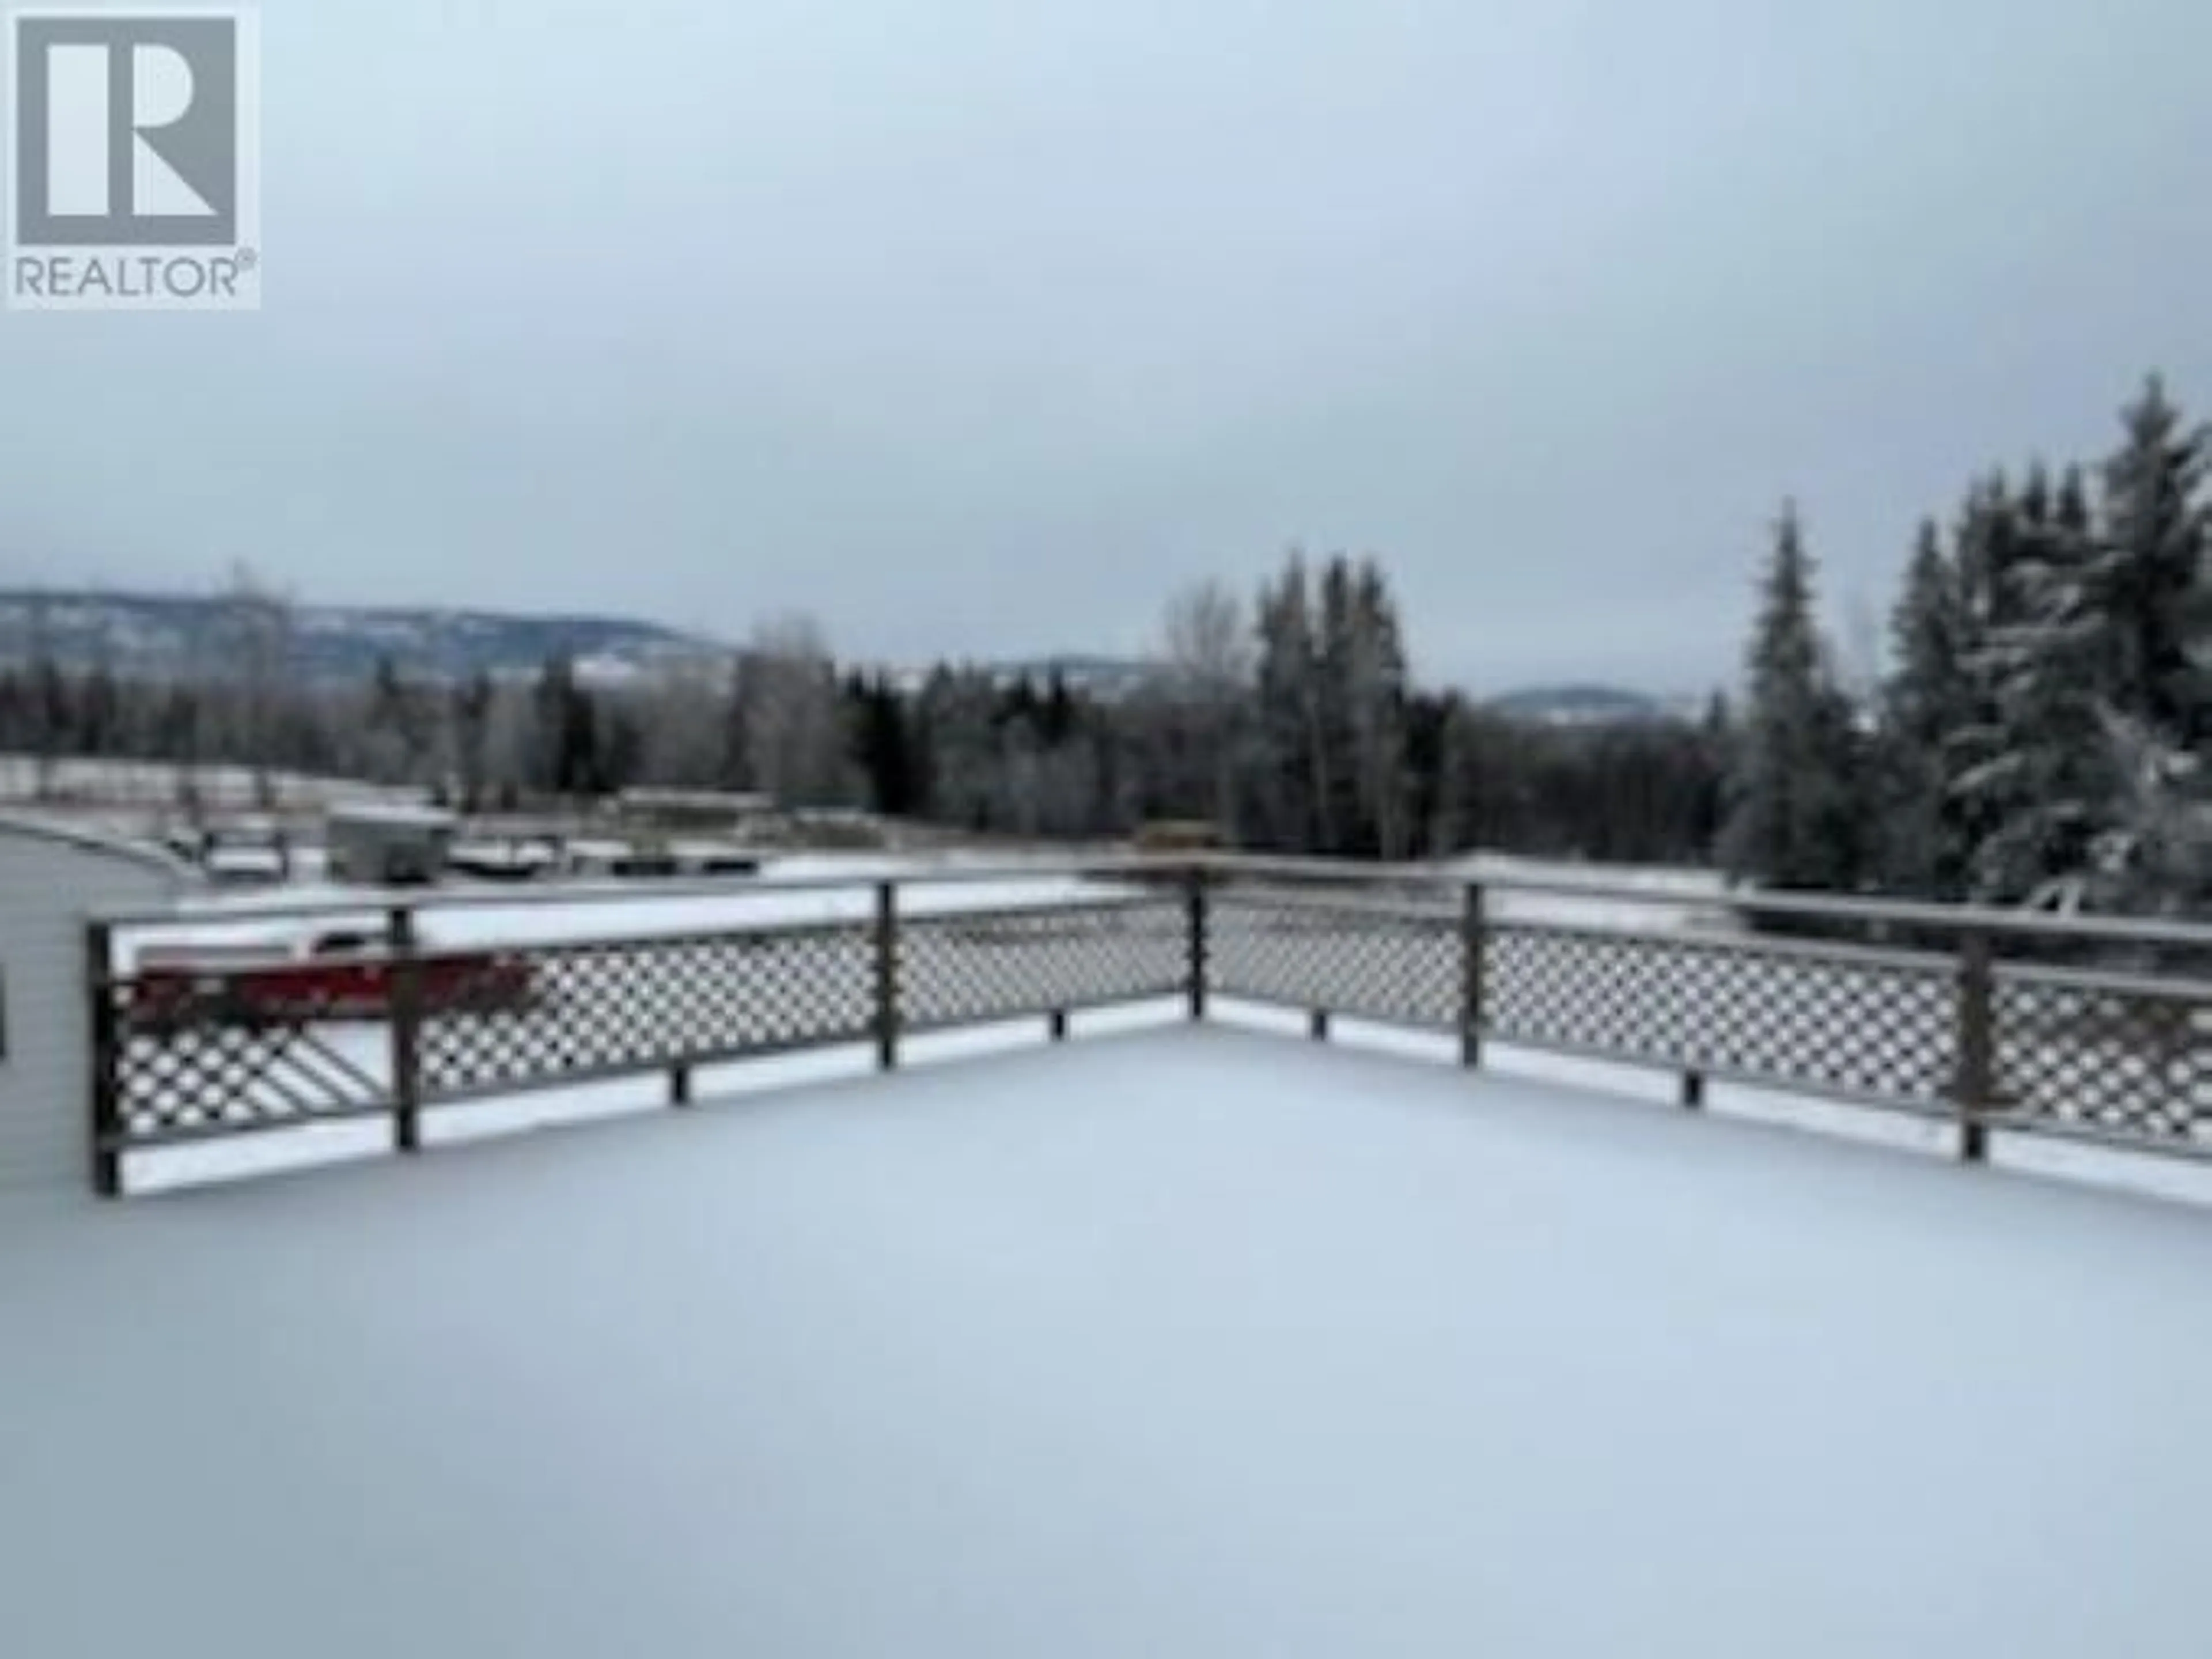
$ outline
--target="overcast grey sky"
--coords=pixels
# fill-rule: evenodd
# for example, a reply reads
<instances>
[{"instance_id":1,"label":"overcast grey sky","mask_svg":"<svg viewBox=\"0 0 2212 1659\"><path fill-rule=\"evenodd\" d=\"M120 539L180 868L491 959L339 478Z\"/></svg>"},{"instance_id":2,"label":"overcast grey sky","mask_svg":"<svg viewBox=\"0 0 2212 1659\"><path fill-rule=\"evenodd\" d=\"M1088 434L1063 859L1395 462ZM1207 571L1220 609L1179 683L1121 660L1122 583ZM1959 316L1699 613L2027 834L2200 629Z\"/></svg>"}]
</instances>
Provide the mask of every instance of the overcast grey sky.
<instances>
[{"instance_id":1,"label":"overcast grey sky","mask_svg":"<svg viewBox=\"0 0 2212 1659\"><path fill-rule=\"evenodd\" d=\"M1785 491L1802 501L1838 623L1883 608L1915 522L1990 460L2101 450L2142 372L2160 365L2191 410L2212 414L2212 9L2199 0L1584 0L1583 3L1301 0L275 0L264 9L266 310L235 316L0 315L0 580L198 586L242 556L313 599L610 610L737 635L765 611L814 611L845 653L898 659L1142 644L1170 591L1201 574L1252 580L1292 544L1378 553L1396 574L1422 669L1484 688L1569 677L1686 690L1733 676L1764 529Z\"/></svg>"}]
</instances>

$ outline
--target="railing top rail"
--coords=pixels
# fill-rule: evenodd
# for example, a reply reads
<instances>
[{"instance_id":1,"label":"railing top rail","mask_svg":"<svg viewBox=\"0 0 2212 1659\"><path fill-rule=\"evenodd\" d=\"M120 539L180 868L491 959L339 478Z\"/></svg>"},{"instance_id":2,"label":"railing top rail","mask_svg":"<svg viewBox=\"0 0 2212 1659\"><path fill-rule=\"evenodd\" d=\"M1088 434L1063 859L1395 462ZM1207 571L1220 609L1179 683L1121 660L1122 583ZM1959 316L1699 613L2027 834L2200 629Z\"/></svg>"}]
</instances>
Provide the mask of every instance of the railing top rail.
<instances>
[{"instance_id":1,"label":"railing top rail","mask_svg":"<svg viewBox=\"0 0 2212 1659\"><path fill-rule=\"evenodd\" d=\"M211 921L239 924L343 916L398 907L420 912L710 898L728 899L854 891L888 881L907 889L971 887L1054 878L1159 878L1197 872L1216 880L1273 881L1443 894L1478 884L1489 891L1563 897L1639 907L1704 909L1741 915L2039 940L2212 949L2212 921L2137 919L2076 915L1899 900L1759 892L1741 888L1656 888L1595 875L1589 878L1524 873L1510 866L1387 864L1321 859L1180 853L1056 855L964 865L898 865L795 877L763 875L653 882L592 881L524 887L493 885L462 891L364 886L356 894L289 904L233 902L97 913L92 921L118 928Z\"/></svg>"},{"instance_id":2,"label":"railing top rail","mask_svg":"<svg viewBox=\"0 0 2212 1659\"><path fill-rule=\"evenodd\" d=\"M2174 945L2212 949L2212 921L2071 915L1996 908L1893 899L1772 893L1733 886L1710 890L1652 888L1617 880L1522 874L1502 864L1494 872L1480 866L1387 865L1313 859L1261 858L1213 854L1183 859L1223 876L1455 890L1475 884L1491 892L1562 896L1650 908L1705 908L1742 915L1932 929L1954 934L1978 932L1995 936Z\"/></svg>"},{"instance_id":3,"label":"railing top rail","mask_svg":"<svg viewBox=\"0 0 2212 1659\"><path fill-rule=\"evenodd\" d=\"M740 899L869 890L887 881L902 888L974 886L1068 878L1103 879L1182 874L1194 866L1188 857L1131 854L1064 856L973 865L890 865L832 875L724 877L653 881L602 879L523 885L487 884L464 890L362 885L347 895L290 903L234 897L207 902L195 896L177 907L99 911L88 919L112 927L152 927L179 923L270 921L349 916L397 908L419 912L587 904L647 903L696 898Z\"/></svg>"}]
</instances>

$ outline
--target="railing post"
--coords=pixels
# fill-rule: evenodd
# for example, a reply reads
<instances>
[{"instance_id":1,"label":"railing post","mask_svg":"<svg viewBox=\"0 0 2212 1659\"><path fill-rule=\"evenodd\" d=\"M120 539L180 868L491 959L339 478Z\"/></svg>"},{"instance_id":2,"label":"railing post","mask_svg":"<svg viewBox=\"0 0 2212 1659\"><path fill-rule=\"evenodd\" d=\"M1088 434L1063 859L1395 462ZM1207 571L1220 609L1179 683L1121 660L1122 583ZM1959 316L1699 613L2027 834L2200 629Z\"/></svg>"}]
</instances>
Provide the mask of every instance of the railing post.
<instances>
[{"instance_id":1,"label":"railing post","mask_svg":"<svg viewBox=\"0 0 2212 1659\"><path fill-rule=\"evenodd\" d=\"M1960 1158L1969 1164L1984 1161L1987 1154L1986 1115L1994 1100L1993 971L1990 939L1986 933L1976 928L1962 938L1957 993L1958 1071L1954 1089L1960 1133Z\"/></svg>"},{"instance_id":2,"label":"railing post","mask_svg":"<svg viewBox=\"0 0 2212 1659\"><path fill-rule=\"evenodd\" d=\"M1055 1042L1064 1042L1069 1036L1069 1018L1067 1011L1062 1007L1051 1010L1048 1017L1048 1031L1049 1039Z\"/></svg>"},{"instance_id":3,"label":"railing post","mask_svg":"<svg viewBox=\"0 0 2212 1659\"><path fill-rule=\"evenodd\" d=\"M1682 1073L1680 1079L1679 1103L1686 1109L1692 1111L1702 1109L1705 1104L1706 1080L1703 1072L1689 1068Z\"/></svg>"},{"instance_id":4,"label":"railing post","mask_svg":"<svg viewBox=\"0 0 2212 1659\"><path fill-rule=\"evenodd\" d=\"M669 1076L671 1105L679 1108L690 1107L693 1103L693 1085L692 1069L689 1062L678 1061L671 1066Z\"/></svg>"},{"instance_id":5,"label":"railing post","mask_svg":"<svg viewBox=\"0 0 2212 1659\"><path fill-rule=\"evenodd\" d=\"M1461 932L1462 999L1461 1012L1461 1064L1468 1069L1480 1066L1481 1060L1481 1030L1484 1009L1485 890L1480 883L1469 883L1464 890Z\"/></svg>"},{"instance_id":6,"label":"railing post","mask_svg":"<svg viewBox=\"0 0 2212 1659\"><path fill-rule=\"evenodd\" d=\"M1330 1029L1330 1014L1327 1009L1316 1008L1310 1012L1309 1030L1310 1039L1317 1042L1326 1042L1328 1039Z\"/></svg>"},{"instance_id":7,"label":"railing post","mask_svg":"<svg viewBox=\"0 0 2212 1659\"><path fill-rule=\"evenodd\" d=\"M1194 864L1183 882L1183 905L1188 912L1188 956L1191 957L1186 970L1186 988L1190 993L1190 1018L1201 1021L1206 1016L1206 976L1207 973L1207 940L1206 937L1206 870Z\"/></svg>"},{"instance_id":8,"label":"railing post","mask_svg":"<svg viewBox=\"0 0 2212 1659\"><path fill-rule=\"evenodd\" d=\"M112 931L106 924L94 922L87 927L86 943L92 1074L89 1127L91 1180L95 1194L103 1198L120 1197L123 1188L119 1138L121 1127L116 1084L119 1058L113 989L109 983L112 973Z\"/></svg>"},{"instance_id":9,"label":"railing post","mask_svg":"<svg viewBox=\"0 0 2212 1659\"><path fill-rule=\"evenodd\" d=\"M420 1079L419 1046L422 1011L421 986L413 912L406 905L391 907L387 921L394 1148L406 1154L420 1151Z\"/></svg>"},{"instance_id":10,"label":"railing post","mask_svg":"<svg viewBox=\"0 0 2212 1659\"><path fill-rule=\"evenodd\" d=\"M1187 982L1189 1017L1194 1022L1206 1018L1209 964L1208 958L1208 908L1204 869L1194 866L1187 875L1187 904L1188 954Z\"/></svg>"},{"instance_id":11,"label":"railing post","mask_svg":"<svg viewBox=\"0 0 2212 1659\"><path fill-rule=\"evenodd\" d=\"M889 1071L897 1066L899 1023L897 957L898 952L898 930L896 883L887 880L877 884L874 938L875 1020L878 1069Z\"/></svg>"}]
</instances>

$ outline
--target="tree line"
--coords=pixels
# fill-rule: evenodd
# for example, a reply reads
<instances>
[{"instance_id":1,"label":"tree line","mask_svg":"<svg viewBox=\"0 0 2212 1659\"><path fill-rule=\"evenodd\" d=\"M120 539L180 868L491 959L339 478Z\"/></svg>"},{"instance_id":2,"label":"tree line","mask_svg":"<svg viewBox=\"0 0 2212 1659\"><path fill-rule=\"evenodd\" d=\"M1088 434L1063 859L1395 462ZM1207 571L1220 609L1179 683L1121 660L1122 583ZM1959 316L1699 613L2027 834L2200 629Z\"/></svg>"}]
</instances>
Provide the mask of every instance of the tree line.
<instances>
[{"instance_id":1,"label":"tree line","mask_svg":"<svg viewBox=\"0 0 2212 1659\"><path fill-rule=\"evenodd\" d=\"M609 684L555 659L532 675L432 681L383 661L362 684L312 682L301 673L290 603L247 572L234 573L209 671L189 679L136 678L117 659L66 668L40 647L0 674L0 750L175 762L184 806L195 767L216 763L353 776L423 789L467 811L579 801L635 784L758 790L793 806L854 807L983 834L1096 840L1161 819L1206 820L1242 847L1391 860L1480 848L1611 861L1720 862L1735 876L1777 888L2167 913L2212 902L2212 434L2190 424L2155 378L2126 409L2112 451L2100 461L1978 477L1948 523L1921 526L1892 615L1887 672L1870 689L1846 685L1819 612L1816 565L1797 511L1784 507L1766 561L1738 716L1719 698L1704 716L1567 727L1522 720L1415 677L1389 574L1376 559L1291 554L1249 598L1209 580L1172 598L1145 675L1111 696L1052 671L1014 675L952 662L911 677L837 661L817 625L801 617L764 623L729 662Z\"/></svg>"},{"instance_id":2,"label":"tree line","mask_svg":"<svg viewBox=\"0 0 2212 1659\"><path fill-rule=\"evenodd\" d=\"M757 790L795 806L851 806L982 834L1071 839L1121 838L1158 819L1205 820L1237 844L1267 851L1389 859L1433 856L1474 847L1589 859L1697 863L1708 858L1720 821L1729 741L1723 717L1563 727L1519 720L1414 679L1389 575L1376 560L1291 554L1248 600L1217 581L1196 584L1167 605L1150 665L1133 686L1105 692L1050 670L1014 674L949 661L912 677L837 661L817 625L800 617L763 623L726 667L683 669L627 683L592 682L562 659L531 675L435 681L383 660L362 684L313 682L298 672L288 601L248 572L233 573L210 672L190 680L137 678L118 660L70 669L40 650L0 673L0 750L176 763L180 807L191 808L193 769L219 763L414 786L468 811L578 801L634 785Z\"/></svg>"},{"instance_id":3,"label":"tree line","mask_svg":"<svg viewBox=\"0 0 2212 1659\"><path fill-rule=\"evenodd\" d=\"M1779 517L1748 658L1748 686L1721 850L1731 871L1775 887L1886 892L1931 899L2146 913L2185 912L2212 899L2212 569L2207 564L2212 432L2190 425L2155 376L2124 412L2114 451L2096 465L2031 464L2017 480L1997 470L1973 481L1947 528L1931 519L1921 526L1892 616L1889 672L1872 700L1855 699L1842 688L1817 614L1814 563L1794 507Z\"/></svg>"}]
</instances>

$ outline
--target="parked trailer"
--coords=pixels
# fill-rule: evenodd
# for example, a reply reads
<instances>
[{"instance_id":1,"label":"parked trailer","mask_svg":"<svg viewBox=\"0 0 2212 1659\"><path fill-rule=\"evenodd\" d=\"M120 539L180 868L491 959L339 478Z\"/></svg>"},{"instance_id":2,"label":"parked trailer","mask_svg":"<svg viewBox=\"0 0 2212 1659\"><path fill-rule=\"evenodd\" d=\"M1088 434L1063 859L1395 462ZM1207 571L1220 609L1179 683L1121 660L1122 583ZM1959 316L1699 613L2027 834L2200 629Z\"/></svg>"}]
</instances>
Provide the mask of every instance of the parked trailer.
<instances>
[{"instance_id":1,"label":"parked trailer","mask_svg":"<svg viewBox=\"0 0 2212 1659\"><path fill-rule=\"evenodd\" d=\"M137 1018L161 1024L216 1018L250 1024L295 1024L313 1020L383 1020L392 1016L399 977L386 940L374 934L335 932L313 939L305 957L270 957L267 946L143 951L134 994ZM533 1002L534 978L529 960L512 952L478 951L424 956L415 963L417 1008L423 1012L522 1011Z\"/></svg>"}]
</instances>

